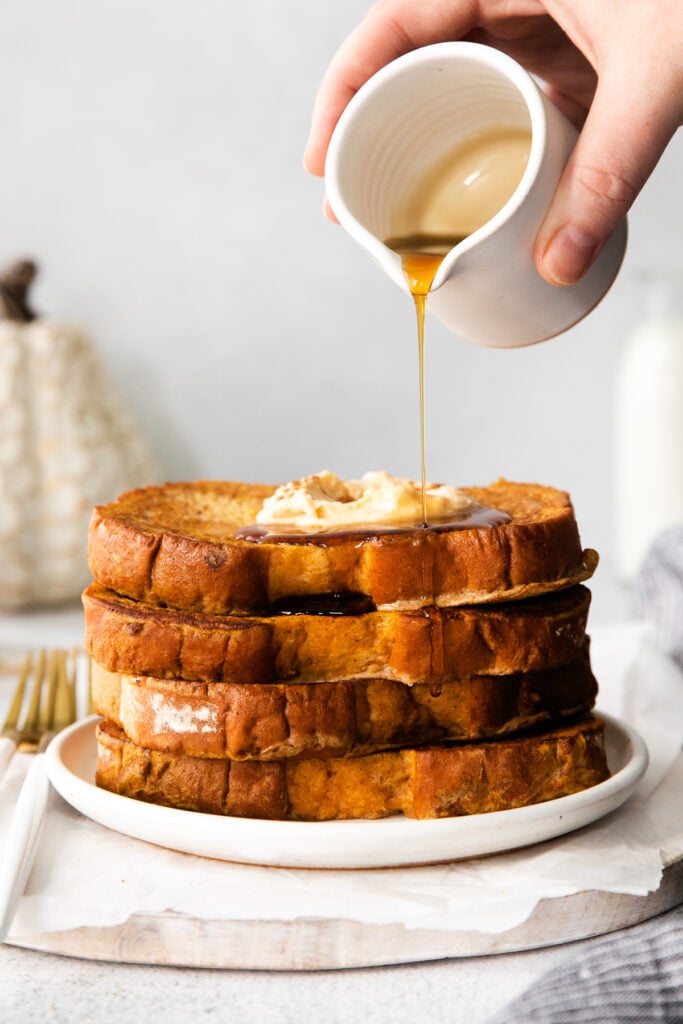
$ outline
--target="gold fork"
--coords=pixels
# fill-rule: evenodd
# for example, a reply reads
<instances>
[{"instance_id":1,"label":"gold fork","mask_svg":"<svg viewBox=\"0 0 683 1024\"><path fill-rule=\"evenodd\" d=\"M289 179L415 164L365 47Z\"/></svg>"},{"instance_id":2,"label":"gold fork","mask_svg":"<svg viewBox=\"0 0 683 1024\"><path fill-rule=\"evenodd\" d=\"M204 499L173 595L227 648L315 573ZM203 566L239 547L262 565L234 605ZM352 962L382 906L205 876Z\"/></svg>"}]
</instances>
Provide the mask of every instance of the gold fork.
<instances>
[{"instance_id":1,"label":"gold fork","mask_svg":"<svg viewBox=\"0 0 683 1024\"><path fill-rule=\"evenodd\" d=\"M59 650L41 651L35 659L29 655L24 663L2 732L5 746L5 766L15 749L36 752L21 788L7 835L0 872L0 942L4 940L18 902L24 891L34 861L47 808L49 793L49 783L44 763L44 750L55 733L74 721L76 716L75 682L77 654ZM32 675L33 679L26 710L21 716L28 682Z\"/></svg>"},{"instance_id":2,"label":"gold fork","mask_svg":"<svg viewBox=\"0 0 683 1024\"><path fill-rule=\"evenodd\" d=\"M53 736L63 728L75 721L76 713L75 685L76 665L76 652L56 649L50 651L40 650L37 655L29 654L24 661L3 727L0 733L0 779L15 750L35 752L43 751Z\"/></svg>"}]
</instances>

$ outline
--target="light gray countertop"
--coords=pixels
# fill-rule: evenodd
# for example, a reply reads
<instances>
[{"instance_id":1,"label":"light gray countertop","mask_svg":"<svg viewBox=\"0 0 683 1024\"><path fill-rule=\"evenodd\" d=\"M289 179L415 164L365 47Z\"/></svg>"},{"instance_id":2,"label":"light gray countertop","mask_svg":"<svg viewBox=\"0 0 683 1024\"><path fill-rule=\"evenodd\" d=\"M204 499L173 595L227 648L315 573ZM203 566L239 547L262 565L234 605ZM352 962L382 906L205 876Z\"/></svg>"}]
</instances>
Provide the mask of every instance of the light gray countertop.
<instances>
[{"instance_id":1,"label":"light gray countertop","mask_svg":"<svg viewBox=\"0 0 683 1024\"><path fill-rule=\"evenodd\" d=\"M317 972L268 972L212 970L100 963L50 955L6 946L0 949L1 999L5 1020L21 1024L50 1020L74 1023L97 1020L96 1005L123 1024L162 1018L165 1024L183 1024L220 1010L233 1019L275 1021L284 1024L306 1024L377 1021L410 1024L430 1020L481 1024L533 981L587 943L578 943L541 951L389 967Z\"/></svg>"}]
</instances>

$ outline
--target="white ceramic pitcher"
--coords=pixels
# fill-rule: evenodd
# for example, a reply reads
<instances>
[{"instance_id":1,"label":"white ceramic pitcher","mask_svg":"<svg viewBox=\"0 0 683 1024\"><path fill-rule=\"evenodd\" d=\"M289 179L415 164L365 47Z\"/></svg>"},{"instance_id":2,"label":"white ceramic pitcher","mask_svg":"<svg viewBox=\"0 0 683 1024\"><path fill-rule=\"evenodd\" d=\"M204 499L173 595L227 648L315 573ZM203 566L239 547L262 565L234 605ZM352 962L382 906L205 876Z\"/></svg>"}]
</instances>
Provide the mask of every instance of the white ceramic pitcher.
<instances>
[{"instance_id":1,"label":"white ceramic pitcher","mask_svg":"<svg viewBox=\"0 0 683 1024\"><path fill-rule=\"evenodd\" d=\"M582 280L566 288L547 284L534 267L533 244L577 137L577 131L516 61L489 46L457 41L428 46L401 57L377 73L361 88L340 117L329 147L325 174L327 195L338 220L403 290L408 290L399 256L381 241L391 234L392 211L405 193L460 142L497 127L531 130L531 145L527 166L513 195L491 219L453 248L445 257L434 280L427 308L455 334L485 346L512 347L535 343L557 335L584 317L602 299L618 272L626 246L626 222L621 224Z\"/></svg>"}]
</instances>

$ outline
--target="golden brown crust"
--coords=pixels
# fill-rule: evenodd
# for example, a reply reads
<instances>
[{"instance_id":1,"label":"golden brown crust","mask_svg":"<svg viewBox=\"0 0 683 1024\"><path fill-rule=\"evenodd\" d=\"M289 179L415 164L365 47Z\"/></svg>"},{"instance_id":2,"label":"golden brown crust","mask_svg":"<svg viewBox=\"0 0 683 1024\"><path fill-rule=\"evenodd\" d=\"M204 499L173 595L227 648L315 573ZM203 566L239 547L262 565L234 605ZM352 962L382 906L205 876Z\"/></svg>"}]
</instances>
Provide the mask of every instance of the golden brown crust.
<instances>
[{"instance_id":1,"label":"golden brown crust","mask_svg":"<svg viewBox=\"0 0 683 1024\"><path fill-rule=\"evenodd\" d=\"M448 682L438 689L420 683L411 687L385 679L361 680L353 679L332 683L286 684L259 684L201 683L111 673L95 662L92 667L92 694L95 711L117 724L136 745L179 755L257 760L270 760L324 751L338 755L438 742L487 738L587 713L593 706L597 690L586 647L584 654L569 665L546 671L500 676L480 676Z\"/></svg>"},{"instance_id":2,"label":"golden brown crust","mask_svg":"<svg viewBox=\"0 0 683 1024\"><path fill-rule=\"evenodd\" d=\"M211 616L143 605L94 583L83 594L86 648L96 661L111 671L210 682L252 683L333 681L342 679L382 677L411 685L418 682L437 684L474 675L498 675L554 668L574 660L582 651L590 599L589 590L580 586L539 598L505 604L410 611L371 612L361 615Z\"/></svg>"},{"instance_id":3,"label":"golden brown crust","mask_svg":"<svg viewBox=\"0 0 683 1024\"><path fill-rule=\"evenodd\" d=\"M420 819L490 812L546 801L593 786L608 777L604 748L604 727L597 719L589 718L554 730L487 742L393 751L354 757L317 757L266 762L241 762L170 755L134 745L114 724L104 721L97 727L98 753L97 785L124 796L184 809L235 816L280 819L320 820L386 817L397 812Z\"/></svg>"},{"instance_id":4,"label":"golden brown crust","mask_svg":"<svg viewBox=\"0 0 683 1024\"><path fill-rule=\"evenodd\" d=\"M274 601L294 595L348 592L365 594L377 607L406 609L431 605L447 606L525 598L588 579L598 562L594 551L582 552L573 510L567 493L539 485L499 482L487 488L462 488L475 501L508 514L512 520L504 525L447 531L419 530L375 536L352 535L302 543L283 541L257 543L236 538L236 530L253 522L261 504L275 487L225 482L202 482L138 489L94 510L89 533L89 561L95 580L119 593L153 604L218 614L267 611Z\"/></svg>"}]
</instances>

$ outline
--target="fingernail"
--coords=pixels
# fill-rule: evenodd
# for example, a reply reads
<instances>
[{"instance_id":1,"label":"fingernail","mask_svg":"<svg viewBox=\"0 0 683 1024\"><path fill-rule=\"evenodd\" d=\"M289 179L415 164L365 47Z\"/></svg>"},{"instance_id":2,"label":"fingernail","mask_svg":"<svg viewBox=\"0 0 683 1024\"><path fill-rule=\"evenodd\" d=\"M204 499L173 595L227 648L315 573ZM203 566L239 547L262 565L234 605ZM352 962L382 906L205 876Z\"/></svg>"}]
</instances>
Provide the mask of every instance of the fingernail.
<instances>
[{"instance_id":1,"label":"fingernail","mask_svg":"<svg viewBox=\"0 0 683 1024\"><path fill-rule=\"evenodd\" d=\"M601 244L596 238L571 223L560 227L550 241L543 258L543 264L548 274L553 281L561 285L571 285L580 279L598 254Z\"/></svg>"}]
</instances>

